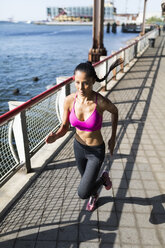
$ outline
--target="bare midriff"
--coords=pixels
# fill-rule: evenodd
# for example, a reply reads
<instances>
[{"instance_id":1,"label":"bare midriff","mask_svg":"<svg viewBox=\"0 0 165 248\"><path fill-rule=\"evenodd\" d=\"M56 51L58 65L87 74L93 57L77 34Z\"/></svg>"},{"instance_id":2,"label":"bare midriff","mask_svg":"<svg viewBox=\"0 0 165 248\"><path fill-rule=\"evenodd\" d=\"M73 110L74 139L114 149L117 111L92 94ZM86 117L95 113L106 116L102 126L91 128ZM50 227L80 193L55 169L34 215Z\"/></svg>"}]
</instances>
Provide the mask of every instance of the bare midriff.
<instances>
[{"instance_id":1,"label":"bare midriff","mask_svg":"<svg viewBox=\"0 0 165 248\"><path fill-rule=\"evenodd\" d=\"M84 145L91 146L95 146L100 145L104 142L103 141L102 135L100 130L94 131L92 132L82 131L78 129L76 129L76 133L75 137L78 142Z\"/></svg>"}]
</instances>

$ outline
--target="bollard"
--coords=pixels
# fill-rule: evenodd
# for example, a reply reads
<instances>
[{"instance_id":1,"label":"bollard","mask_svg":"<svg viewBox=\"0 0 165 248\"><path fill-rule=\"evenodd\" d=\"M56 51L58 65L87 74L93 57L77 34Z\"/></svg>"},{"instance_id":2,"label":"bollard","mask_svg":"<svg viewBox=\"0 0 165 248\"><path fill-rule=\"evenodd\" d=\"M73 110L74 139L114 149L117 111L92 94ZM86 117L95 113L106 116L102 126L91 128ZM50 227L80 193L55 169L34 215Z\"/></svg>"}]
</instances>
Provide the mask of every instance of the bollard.
<instances>
[{"instance_id":1,"label":"bollard","mask_svg":"<svg viewBox=\"0 0 165 248\"><path fill-rule=\"evenodd\" d=\"M149 46L153 48L155 47L155 38L149 38Z\"/></svg>"}]
</instances>

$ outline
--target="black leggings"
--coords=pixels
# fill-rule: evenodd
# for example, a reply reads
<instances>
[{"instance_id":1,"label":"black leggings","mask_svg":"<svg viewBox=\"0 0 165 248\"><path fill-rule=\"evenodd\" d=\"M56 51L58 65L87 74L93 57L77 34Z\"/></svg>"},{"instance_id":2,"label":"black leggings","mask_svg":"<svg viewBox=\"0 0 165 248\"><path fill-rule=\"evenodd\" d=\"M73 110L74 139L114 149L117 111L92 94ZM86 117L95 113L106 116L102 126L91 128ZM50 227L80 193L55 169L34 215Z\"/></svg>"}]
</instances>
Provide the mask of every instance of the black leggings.
<instances>
[{"instance_id":1,"label":"black leggings","mask_svg":"<svg viewBox=\"0 0 165 248\"><path fill-rule=\"evenodd\" d=\"M77 165L82 178L81 179L78 189L78 194L81 199L86 199L90 197L92 195L96 195L97 192L101 185L103 185L103 181L101 177L99 179L98 176L99 172L105 157L105 146L104 141L101 145L95 146L88 146L80 144L75 138L74 143L74 151Z\"/></svg>"}]
</instances>

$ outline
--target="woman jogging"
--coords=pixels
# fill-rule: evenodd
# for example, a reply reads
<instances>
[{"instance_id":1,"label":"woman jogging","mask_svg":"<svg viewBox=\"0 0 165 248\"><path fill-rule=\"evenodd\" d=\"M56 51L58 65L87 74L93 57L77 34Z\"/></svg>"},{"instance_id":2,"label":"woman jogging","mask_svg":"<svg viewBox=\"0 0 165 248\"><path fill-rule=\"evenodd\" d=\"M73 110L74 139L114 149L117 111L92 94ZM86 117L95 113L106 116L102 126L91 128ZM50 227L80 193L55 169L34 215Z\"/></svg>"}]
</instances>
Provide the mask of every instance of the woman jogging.
<instances>
[{"instance_id":1,"label":"woman jogging","mask_svg":"<svg viewBox=\"0 0 165 248\"><path fill-rule=\"evenodd\" d=\"M46 143L50 143L54 142L59 138L65 135L69 128L70 124L76 128L76 133L74 143L74 151L77 165L81 176L81 180L78 189L78 194L80 198L85 199L89 198L86 208L89 211L93 211L98 198L98 190L103 184L108 191L111 188L112 184L110 180L109 173L105 170L100 177L98 177L105 155L105 146L101 132L102 122L102 116L104 111L107 111L111 113L112 125L112 131L111 136L108 142L108 147L112 156L113 154L115 143L116 134L118 119L118 111L115 105L109 100L93 90L93 85L95 81L100 82L106 79L110 72L110 71L123 62L123 59L117 59L111 66L107 74L101 79L98 78L94 68L90 62L82 63L77 66L74 71L75 81L75 85L78 92L71 94L65 98L64 105L63 121L61 126L57 132L49 134L46 139Z\"/></svg>"}]
</instances>

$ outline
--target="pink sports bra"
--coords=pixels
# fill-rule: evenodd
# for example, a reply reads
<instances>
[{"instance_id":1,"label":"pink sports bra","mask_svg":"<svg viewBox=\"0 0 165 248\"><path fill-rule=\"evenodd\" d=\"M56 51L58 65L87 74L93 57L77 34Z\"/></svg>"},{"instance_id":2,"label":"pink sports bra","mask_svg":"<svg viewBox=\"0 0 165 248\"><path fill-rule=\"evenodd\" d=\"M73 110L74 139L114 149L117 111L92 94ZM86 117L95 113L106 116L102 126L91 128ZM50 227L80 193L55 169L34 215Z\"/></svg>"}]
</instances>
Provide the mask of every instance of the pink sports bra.
<instances>
[{"instance_id":1,"label":"pink sports bra","mask_svg":"<svg viewBox=\"0 0 165 248\"><path fill-rule=\"evenodd\" d=\"M80 121L76 116L75 111L75 105L77 94L76 95L74 101L72 110L71 111L69 117L70 124L78 129L82 131L92 132L93 131L100 130L102 126L102 116L98 113L96 106L95 108L95 109L91 115L88 119L84 121ZM96 105L97 107L97 93L96 95Z\"/></svg>"}]
</instances>

